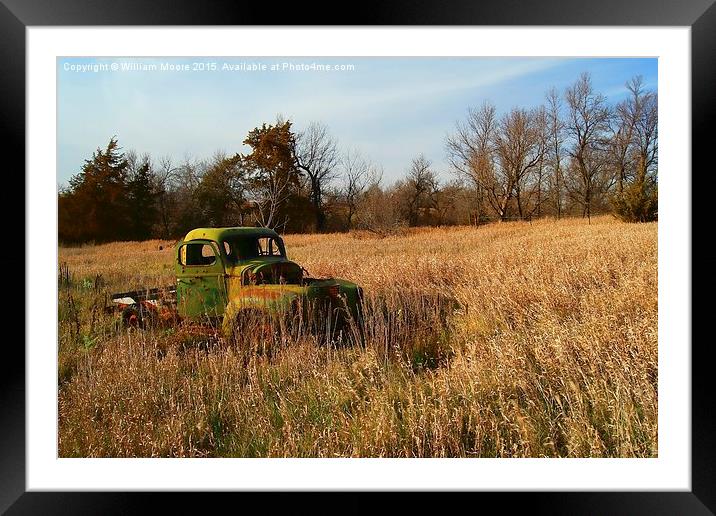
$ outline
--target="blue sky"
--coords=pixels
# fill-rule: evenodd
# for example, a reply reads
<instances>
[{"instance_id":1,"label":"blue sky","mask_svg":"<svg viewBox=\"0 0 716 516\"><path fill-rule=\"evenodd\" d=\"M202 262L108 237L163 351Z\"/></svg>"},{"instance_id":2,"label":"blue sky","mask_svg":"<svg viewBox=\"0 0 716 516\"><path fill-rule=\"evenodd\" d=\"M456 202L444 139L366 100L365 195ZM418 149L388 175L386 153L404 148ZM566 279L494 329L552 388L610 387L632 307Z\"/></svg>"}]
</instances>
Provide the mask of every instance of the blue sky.
<instances>
[{"instance_id":1,"label":"blue sky","mask_svg":"<svg viewBox=\"0 0 716 516\"><path fill-rule=\"evenodd\" d=\"M501 113L515 106L534 107L543 102L545 93L552 85L562 91L584 71L590 73L596 89L606 95L610 102L618 102L626 93L624 83L634 75L642 75L648 89L657 88L657 59L631 58L298 58L265 57L203 58L61 58L57 59L58 89L58 185L65 185L97 147L103 147L116 134L123 149L152 154L153 159L168 155L181 162L186 156L201 159L210 157L219 150L229 153L248 150L241 144L248 131L264 122L271 123L279 113L292 120L298 131L314 120L326 124L342 148L357 149L384 169L384 179L389 183L402 176L414 156L423 152L443 179L451 178L445 158L444 141L458 120L464 119L468 109L490 99ZM287 64L353 65L353 71L281 70ZM266 65L266 71L224 71L224 65ZM121 71L126 63L156 65L155 71ZM216 71L192 70L192 63L216 63ZM188 71L162 71L161 64L188 65ZM114 62L121 70L112 71Z\"/></svg>"}]
</instances>

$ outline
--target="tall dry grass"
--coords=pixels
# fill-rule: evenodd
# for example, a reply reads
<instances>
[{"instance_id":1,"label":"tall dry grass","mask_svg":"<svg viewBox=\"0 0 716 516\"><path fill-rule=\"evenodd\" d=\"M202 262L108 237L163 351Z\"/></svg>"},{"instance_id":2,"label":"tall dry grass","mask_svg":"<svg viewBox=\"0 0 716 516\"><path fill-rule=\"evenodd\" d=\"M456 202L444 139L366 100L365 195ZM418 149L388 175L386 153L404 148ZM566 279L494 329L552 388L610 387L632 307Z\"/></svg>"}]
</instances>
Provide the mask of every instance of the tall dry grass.
<instances>
[{"instance_id":1,"label":"tall dry grass","mask_svg":"<svg viewBox=\"0 0 716 516\"><path fill-rule=\"evenodd\" d=\"M649 457L657 455L657 224L628 225L606 218L497 224L476 228L431 229L383 239L348 234L287 236L288 255L316 275L333 275L361 283L367 295L365 346L326 346L318 336L304 333L268 344L250 339L228 342L181 328L159 328L149 331L121 330L101 310L107 292L171 283L173 250L164 242L123 243L60 249L59 260L66 265L59 288L59 448L61 456L281 456L304 457L365 456L470 456L491 457L588 456ZM452 313L451 297L460 306Z\"/></svg>"}]
</instances>

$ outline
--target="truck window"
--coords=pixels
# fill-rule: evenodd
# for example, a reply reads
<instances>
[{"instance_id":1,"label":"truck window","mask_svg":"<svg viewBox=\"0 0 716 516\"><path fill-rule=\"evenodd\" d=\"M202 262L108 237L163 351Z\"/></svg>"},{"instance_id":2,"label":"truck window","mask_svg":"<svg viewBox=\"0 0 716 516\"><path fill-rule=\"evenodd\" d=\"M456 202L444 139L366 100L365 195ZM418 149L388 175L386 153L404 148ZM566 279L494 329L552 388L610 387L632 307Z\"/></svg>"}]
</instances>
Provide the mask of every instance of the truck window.
<instances>
[{"instance_id":1,"label":"truck window","mask_svg":"<svg viewBox=\"0 0 716 516\"><path fill-rule=\"evenodd\" d=\"M216 261L216 256L213 248L211 245L200 243L193 244L189 243L182 247L180 254L180 264L187 266L206 266L214 264Z\"/></svg>"},{"instance_id":2,"label":"truck window","mask_svg":"<svg viewBox=\"0 0 716 516\"><path fill-rule=\"evenodd\" d=\"M235 237L229 242L231 253L226 253L230 261L245 260L267 256L282 257L286 256L281 240L274 237Z\"/></svg>"},{"instance_id":3,"label":"truck window","mask_svg":"<svg viewBox=\"0 0 716 516\"><path fill-rule=\"evenodd\" d=\"M223 241L223 244L226 256L232 261L235 261L235 256L233 252L232 248L228 241Z\"/></svg>"},{"instance_id":4,"label":"truck window","mask_svg":"<svg viewBox=\"0 0 716 516\"><path fill-rule=\"evenodd\" d=\"M281 256L281 252L277 243L274 238L268 237L257 238L257 250L258 256Z\"/></svg>"}]
</instances>

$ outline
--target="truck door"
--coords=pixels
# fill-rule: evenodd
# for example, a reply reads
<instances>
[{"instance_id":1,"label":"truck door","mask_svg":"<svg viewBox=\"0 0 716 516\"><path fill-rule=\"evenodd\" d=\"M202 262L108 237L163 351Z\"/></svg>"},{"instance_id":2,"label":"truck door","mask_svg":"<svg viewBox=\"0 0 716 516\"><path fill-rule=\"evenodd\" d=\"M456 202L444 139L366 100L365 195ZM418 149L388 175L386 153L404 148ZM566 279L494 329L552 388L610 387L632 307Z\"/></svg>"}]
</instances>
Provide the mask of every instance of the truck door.
<instances>
[{"instance_id":1,"label":"truck door","mask_svg":"<svg viewBox=\"0 0 716 516\"><path fill-rule=\"evenodd\" d=\"M180 316L191 319L197 319L218 317L222 315L227 302L225 271L223 262L216 243L209 240L202 240L198 239L180 243L177 248L177 261L176 265L177 277L177 302Z\"/></svg>"}]
</instances>

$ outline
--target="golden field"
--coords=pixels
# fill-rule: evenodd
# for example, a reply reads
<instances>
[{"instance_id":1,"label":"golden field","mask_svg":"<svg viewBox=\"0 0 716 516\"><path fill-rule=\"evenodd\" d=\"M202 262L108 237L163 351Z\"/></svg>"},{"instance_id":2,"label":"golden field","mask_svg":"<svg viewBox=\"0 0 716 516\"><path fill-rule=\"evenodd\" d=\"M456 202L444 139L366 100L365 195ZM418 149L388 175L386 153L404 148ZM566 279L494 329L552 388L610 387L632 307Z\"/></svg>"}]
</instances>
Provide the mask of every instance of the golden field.
<instances>
[{"instance_id":1,"label":"golden field","mask_svg":"<svg viewBox=\"0 0 716 516\"><path fill-rule=\"evenodd\" d=\"M167 285L173 283L173 242L152 241L60 248L59 315L59 456L134 456L445 457L652 457L657 455L657 224L624 224L608 216L587 220L577 219L492 224L480 227L419 229L400 236L377 238L362 234L286 235L288 255L316 276L337 276L359 283L367 293L365 346L330 346L311 334L276 341L271 346L245 339L228 343L181 327L147 330L123 330L102 310L108 293L142 287ZM456 299L459 307L444 318L443 296Z\"/></svg>"}]
</instances>

